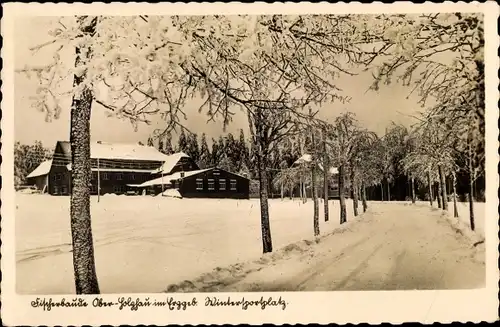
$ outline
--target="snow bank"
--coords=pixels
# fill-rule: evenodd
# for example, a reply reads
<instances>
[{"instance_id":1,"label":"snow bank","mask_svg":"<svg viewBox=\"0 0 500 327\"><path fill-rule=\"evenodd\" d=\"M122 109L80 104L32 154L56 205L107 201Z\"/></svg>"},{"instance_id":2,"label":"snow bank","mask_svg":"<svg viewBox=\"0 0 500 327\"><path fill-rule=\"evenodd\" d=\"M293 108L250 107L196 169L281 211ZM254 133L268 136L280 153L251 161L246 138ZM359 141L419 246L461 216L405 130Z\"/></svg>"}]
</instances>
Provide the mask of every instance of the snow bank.
<instances>
[{"instance_id":1,"label":"snow bank","mask_svg":"<svg viewBox=\"0 0 500 327\"><path fill-rule=\"evenodd\" d=\"M165 292L171 293L208 292L216 292L223 291L225 287L235 284L250 274L258 272L264 269L295 257L307 254L311 257L314 256L314 246L320 243L322 239L329 238L335 234L347 231L350 227L363 219L363 214L360 214L356 220L349 221L341 225L337 228L324 235L299 241L287 245L274 252L265 254L258 259L251 261L236 263L226 267L217 267L210 272L202 274L200 277L192 280L185 280L181 282L167 286ZM282 274L286 273L286 270L279 273Z\"/></svg>"}]
</instances>

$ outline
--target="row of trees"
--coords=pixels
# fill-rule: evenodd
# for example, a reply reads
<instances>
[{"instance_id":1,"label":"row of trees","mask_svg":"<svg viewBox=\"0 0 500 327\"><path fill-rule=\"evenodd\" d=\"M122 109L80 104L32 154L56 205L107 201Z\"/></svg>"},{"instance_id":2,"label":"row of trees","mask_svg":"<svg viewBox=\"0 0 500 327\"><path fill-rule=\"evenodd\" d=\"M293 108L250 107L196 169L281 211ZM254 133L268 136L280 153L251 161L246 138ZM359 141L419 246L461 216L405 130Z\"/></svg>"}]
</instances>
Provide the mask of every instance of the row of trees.
<instances>
[{"instance_id":1,"label":"row of trees","mask_svg":"<svg viewBox=\"0 0 500 327\"><path fill-rule=\"evenodd\" d=\"M165 133L182 127L186 101L197 95L204 101L199 110L205 112L210 120L220 119L226 127L237 110L247 117L253 155L259 183L263 253L272 252L272 243L268 206L269 176L275 150L286 142L303 144L311 155L311 187L316 190L316 177L320 162L338 165L342 191L345 175L349 174L356 198L359 185L368 185L381 178L391 180L392 147L387 147L382 160L370 151L357 150L367 147L372 148L373 137L367 132L355 127L353 117L343 116L331 126L318 119L311 106L326 108L331 101L346 101L337 83L339 76L349 76L363 69L371 70L374 77L373 91L381 84L397 80L418 90L423 105L429 97L439 100L433 113L445 115L460 107L465 113L474 112L479 119L484 112L484 102L481 95L483 38L481 20L477 14L445 14L415 15L307 15L291 16L273 15L251 16L119 16L107 17L81 16L60 18L51 31L52 40L33 49L49 46L54 47L53 61L41 67L27 67L22 71L37 75L40 85L34 100L34 106L46 112L48 117L57 118L60 112L59 97L72 96L70 140L72 145L72 175L71 222L76 289L77 293L98 293L90 219L89 185L90 173L90 117L92 108L104 108L112 116L129 119L134 126L142 122L150 123L148 116L158 114L165 120ZM61 49L69 47L76 55L71 63L61 59ZM319 234L317 198L314 194L313 222L315 234ZM452 63L439 59L442 53L454 54ZM321 145L324 153L333 153L332 157L318 155ZM301 141L305 137L310 140L308 147Z\"/></svg>"}]
</instances>

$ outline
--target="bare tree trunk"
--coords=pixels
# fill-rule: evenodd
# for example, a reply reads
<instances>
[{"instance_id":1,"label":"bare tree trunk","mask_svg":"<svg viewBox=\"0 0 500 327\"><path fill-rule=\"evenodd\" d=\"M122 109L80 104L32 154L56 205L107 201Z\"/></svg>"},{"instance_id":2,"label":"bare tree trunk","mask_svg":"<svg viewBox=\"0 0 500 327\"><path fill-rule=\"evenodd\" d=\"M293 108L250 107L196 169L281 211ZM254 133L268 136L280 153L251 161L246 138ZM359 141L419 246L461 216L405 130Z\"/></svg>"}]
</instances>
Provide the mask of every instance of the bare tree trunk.
<instances>
[{"instance_id":1,"label":"bare tree trunk","mask_svg":"<svg viewBox=\"0 0 500 327\"><path fill-rule=\"evenodd\" d=\"M303 200L303 194L302 189L303 191L302 184L302 179L300 176L299 179L300 177L299 182L299 196L301 200L302 202Z\"/></svg>"},{"instance_id":2,"label":"bare tree trunk","mask_svg":"<svg viewBox=\"0 0 500 327\"><path fill-rule=\"evenodd\" d=\"M307 201L307 193L305 181L304 180L302 184L303 190L302 189L303 197L303 203L306 203Z\"/></svg>"},{"instance_id":3,"label":"bare tree trunk","mask_svg":"<svg viewBox=\"0 0 500 327\"><path fill-rule=\"evenodd\" d=\"M363 212L366 212L367 208L366 190L366 189L364 181L362 181L361 189L362 193L362 200Z\"/></svg>"},{"instance_id":4,"label":"bare tree trunk","mask_svg":"<svg viewBox=\"0 0 500 327\"><path fill-rule=\"evenodd\" d=\"M469 175L469 193L468 197L469 203L469 208L470 222L471 230L475 231L475 223L474 210L473 191L474 186L473 184L473 180Z\"/></svg>"},{"instance_id":5,"label":"bare tree trunk","mask_svg":"<svg viewBox=\"0 0 500 327\"><path fill-rule=\"evenodd\" d=\"M439 165L438 168L440 180L442 197L442 206L443 210L448 210L448 202L446 186L446 179L443 171L442 166Z\"/></svg>"},{"instance_id":6,"label":"bare tree trunk","mask_svg":"<svg viewBox=\"0 0 500 327\"><path fill-rule=\"evenodd\" d=\"M351 184L353 196L353 206L354 216L356 217L358 214L358 199L357 186L355 180L355 174L354 167L352 167L351 170Z\"/></svg>"},{"instance_id":7,"label":"bare tree trunk","mask_svg":"<svg viewBox=\"0 0 500 327\"><path fill-rule=\"evenodd\" d=\"M325 222L329 221L329 190L328 175L325 171L324 175L323 195L324 203L324 220ZM326 169L324 169L325 170L326 172Z\"/></svg>"},{"instance_id":8,"label":"bare tree trunk","mask_svg":"<svg viewBox=\"0 0 500 327\"><path fill-rule=\"evenodd\" d=\"M452 185L453 189L453 196L454 212L454 216L455 218L459 217L457 205L456 196L456 176L454 172L453 175L453 181Z\"/></svg>"},{"instance_id":9,"label":"bare tree trunk","mask_svg":"<svg viewBox=\"0 0 500 327\"><path fill-rule=\"evenodd\" d=\"M330 166L325 137L325 134L323 134L324 141L323 142L324 147L323 152L324 152L323 156L323 188L324 210L324 221L327 222L329 221L329 200L328 202L329 196L329 172Z\"/></svg>"},{"instance_id":10,"label":"bare tree trunk","mask_svg":"<svg viewBox=\"0 0 500 327\"><path fill-rule=\"evenodd\" d=\"M414 181L414 177L411 177L411 184L412 200L412 204L415 204L416 200L415 191Z\"/></svg>"},{"instance_id":11,"label":"bare tree trunk","mask_svg":"<svg viewBox=\"0 0 500 327\"><path fill-rule=\"evenodd\" d=\"M339 188L340 208L340 224L347 222L346 204L345 199L344 178L344 169L343 165L339 165Z\"/></svg>"},{"instance_id":12,"label":"bare tree trunk","mask_svg":"<svg viewBox=\"0 0 500 327\"><path fill-rule=\"evenodd\" d=\"M383 180L380 184L381 194L381 201L384 201L384 195L383 184Z\"/></svg>"},{"instance_id":13,"label":"bare tree trunk","mask_svg":"<svg viewBox=\"0 0 500 327\"><path fill-rule=\"evenodd\" d=\"M74 96L72 100L71 111L70 141L72 158L70 212L70 222L72 239L74 276L75 276L75 288L77 294L100 294L95 266L93 240L91 224L90 203L91 170L90 149L90 121L93 96L89 88L85 87L79 97ZM97 22L97 18L91 19L84 17L77 17L82 34L92 37L94 35ZM82 55L80 49L76 48L75 68L82 65ZM75 75L73 85L77 86L84 82L86 75L80 76ZM91 57L91 49L87 49L86 58Z\"/></svg>"},{"instance_id":14,"label":"bare tree trunk","mask_svg":"<svg viewBox=\"0 0 500 327\"><path fill-rule=\"evenodd\" d=\"M388 178L387 181L387 200L390 201L391 201L390 190L390 183Z\"/></svg>"},{"instance_id":15,"label":"bare tree trunk","mask_svg":"<svg viewBox=\"0 0 500 327\"><path fill-rule=\"evenodd\" d=\"M263 156L262 145L258 143L257 147L259 152L257 156L258 164L259 183L260 183L259 191L261 214L261 228L263 249L263 253L268 253L273 251L272 243L269 214L268 199L268 178L266 165L265 165Z\"/></svg>"},{"instance_id":16,"label":"bare tree trunk","mask_svg":"<svg viewBox=\"0 0 500 327\"><path fill-rule=\"evenodd\" d=\"M438 208L442 209L441 208L443 207L442 203L442 199L441 197L442 193L441 188L441 183L439 182L438 181L437 186L438 190L436 196L436 197L438 204Z\"/></svg>"},{"instance_id":17,"label":"bare tree trunk","mask_svg":"<svg viewBox=\"0 0 500 327\"><path fill-rule=\"evenodd\" d=\"M284 199L284 190L283 181L281 181L281 186L280 184L281 191L280 189L281 193L281 201L285 200Z\"/></svg>"},{"instance_id":18,"label":"bare tree trunk","mask_svg":"<svg viewBox=\"0 0 500 327\"><path fill-rule=\"evenodd\" d=\"M429 170L427 174L428 185L429 199L431 207L433 206L433 195L432 188L431 175Z\"/></svg>"},{"instance_id":19,"label":"bare tree trunk","mask_svg":"<svg viewBox=\"0 0 500 327\"><path fill-rule=\"evenodd\" d=\"M314 159L312 162L311 171L311 190L312 194L314 211L313 215L313 219L314 235L317 236L320 234L319 225L319 204L317 192L316 179L316 167Z\"/></svg>"},{"instance_id":20,"label":"bare tree trunk","mask_svg":"<svg viewBox=\"0 0 500 327\"><path fill-rule=\"evenodd\" d=\"M474 175L472 163L472 158L471 143L469 139L469 143L468 148L469 148L468 163L468 169L469 191L469 215L471 230L475 231L474 203L473 197L474 189Z\"/></svg>"}]
</instances>

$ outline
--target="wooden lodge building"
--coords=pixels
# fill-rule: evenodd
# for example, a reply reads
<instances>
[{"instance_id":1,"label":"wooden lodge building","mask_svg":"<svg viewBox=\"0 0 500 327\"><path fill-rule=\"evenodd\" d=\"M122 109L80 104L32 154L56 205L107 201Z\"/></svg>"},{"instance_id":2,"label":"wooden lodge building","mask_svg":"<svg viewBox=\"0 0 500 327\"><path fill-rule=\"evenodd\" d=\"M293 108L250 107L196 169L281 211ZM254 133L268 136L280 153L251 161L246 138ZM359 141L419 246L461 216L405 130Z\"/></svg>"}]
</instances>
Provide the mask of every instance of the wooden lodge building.
<instances>
[{"instance_id":1,"label":"wooden lodge building","mask_svg":"<svg viewBox=\"0 0 500 327\"><path fill-rule=\"evenodd\" d=\"M221 169L213 168L201 170L191 157L183 153L177 153L170 155L165 155L152 147L134 144L126 144L97 142L91 144L91 163L92 175L90 188L93 195L97 195L99 185L101 195L109 193L120 194L157 194L166 189L175 188L185 197L243 198L249 198L249 180L245 177ZM52 159L43 162L32 172L27 176L28 184L34 185L43 193L54 195L69 195L71 191L71 148L69 142L58 141L56 145Z\"/></svg>"}]
</instances>

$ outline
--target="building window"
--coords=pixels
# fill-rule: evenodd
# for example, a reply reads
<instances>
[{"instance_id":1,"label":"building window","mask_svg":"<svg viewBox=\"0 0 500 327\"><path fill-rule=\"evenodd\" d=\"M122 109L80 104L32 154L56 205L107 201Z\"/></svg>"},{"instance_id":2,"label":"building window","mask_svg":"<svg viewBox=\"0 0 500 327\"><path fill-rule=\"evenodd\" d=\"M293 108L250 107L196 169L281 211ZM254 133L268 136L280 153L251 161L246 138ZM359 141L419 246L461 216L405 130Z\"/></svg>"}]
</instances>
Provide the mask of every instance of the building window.
<instances>
[{"instance_id":1,"label":"building window","mask_svg":"<svg viewBox=\"0 0 500 327\"><path fill-rule=\"evenodd\" d=\"M216 189L214 187L214 179L208 179L208 190L212 190Z\"/></svg>"},{"instance_id":2,"label":"building window","mask_svg":"<svg viewBox=\"0 0 500 327\"><path fill-rule=\"evenodd\" d=\"M58 181L62 180L62 175L58 173L54 175L54 180Z\"/></svg>"},{"instance_id":3,"label":"building window","mask_svg":"<svg viewBox=\"0 0 500 327\"><path fill-rule=\"evenodd\" d=\"M97 193L97 191L96 186L92 184L91 186L90 184L90 192L93 193Z\"/></svg>"},{"instance_id":4,"label":"building window","mask_svg":"<svg viewBox=\"0 0 500 327\"><path fill-rule=\"evenodd\" d=\"M237 190L237 180L233 179L231 179L230 184L230 190L235 191Z\"/></svg>"},{"instance_id":5,"label":"building window","mask_svg":"<svg viewBox=\"0 0 500 327\"><path fill-rule=\"evenodd\" d=\"M116 180L122 180L123 178L123 174L122 173L118 173L116 176Z\"/></svg>"},{"instance_id":6,"label":"building window","mask_svg":"<svg viewBox=\"0 0 500 327\"><path fill-rule=\"evenodd\" d=\"M102 173L102 179L105 180L109 180L109 176L108 173Z\"/></svg>"},{"instance_id":7,"label":"building window","mask_svg":"<svg viewBox=\"0 0 500 327\"><path fill-rule=\"evenodd\" d=\"M123 187L120 185L115 185L114 187L114 191L115 193L119 193L123 192Z\"/></svg>"},{"instance_id":8,"label":"building window","mask_svg":"<svg viewBox=\"0 0 500 327\"><path fill-rule=\"evenodd\" d=\"M59 187L55 186L54 189L54 194L57 194L55 195L59 194Z\"/></svg>"},{"instance_id":9,"label":"building window","mask_svg":"<svg viewBox=\"0 0 500 327\"><path fill-rule=\"evenodd\" d=\"M67 187L66 186L62 186L62 194L67 194L68 192Z\"/></svg>"},{"instance_id":10,"label":"building window","mask_svg":"<svg viewBox=\"0 0 500 327\"><path fill-rule=\"evenodd\" d=\"M196 190L203 190L203 179L197 179L196 182Z\"/></svg>"},{"instance_id":11,"label":"building window","mask_svg":"<svg viewBox=\"0 0 500 327\"><path fill-rule=\"evenodd\" d=\"M220 174L221 173L217 170L216 169L213 173L214 176L219 176Z\"/></svg>"},{"instance_id":12,"label":"building window","mask_svg":"<svg viewBox=\"0 0 500 327\"><path fill-rule=\"evenodd\" d=\"M136 178L137 177L133 174L129 175L129 177L130 180L135 180Z\"/></svg>"},{"instance_id":13,"label":"building window","mask_svg":"<svg viewBox=\"0 0 500 327\"><path fill-rule=\"evenodd\" d=\"M226 190L226 180L224 179L220 179L219 182L219 190L224 191Z\"/></svg>"}]
</instances>

